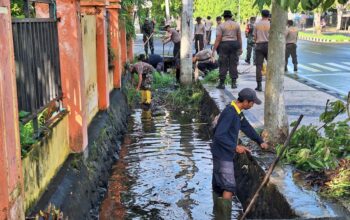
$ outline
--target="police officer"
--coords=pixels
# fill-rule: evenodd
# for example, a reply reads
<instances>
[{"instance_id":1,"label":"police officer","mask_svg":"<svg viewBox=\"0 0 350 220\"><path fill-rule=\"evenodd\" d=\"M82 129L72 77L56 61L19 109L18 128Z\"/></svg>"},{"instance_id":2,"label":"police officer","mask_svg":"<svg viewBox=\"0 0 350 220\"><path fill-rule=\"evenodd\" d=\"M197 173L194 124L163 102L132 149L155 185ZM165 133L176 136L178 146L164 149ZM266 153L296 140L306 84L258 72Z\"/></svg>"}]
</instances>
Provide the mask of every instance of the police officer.
<instances>
[{"instance_id":1,"label":"police officer","mask_svg":"<svg viewBox=\"0 0 350 220\"><path fill-rule=\"evenodd\" d=\"M196 53L197 53L202 50L203 50L204 46L204 41L206 38L206 32L205 27L202 23L201 21L201 17L197 17L196 19L197 23L194 28L194 37Z\"/></svg>"},{"instance_id":2,"label":"police officer","mask_svg":"<svg viewBox=\"0 0 350 220\"><path fill-rule=\"evenodd\" d=\"M298 37L298 28L294 26L294 24L292 20L288 20L287 25L288 26L286 32L286 44L285 63L285 71L288 71L287 67L288 63L289 56L293 57L292 58L292 62L294 66L294 72L296 72L298 70L297 65L298 64L297 60L297 56L296 51L297 45L296 45Z\"/></svg>"},{"instance_id":3,"label":"police officer","mask_svg":"<svg viewBox=\"0 0 350 220\"><path fill-rule=\"evenodd\" d=\"M176 78L179 83L180 79L180 55L181 37L179 33L179 32L172 28L171 28L169 24L165 25L165 30L167 31L167 35L166 39L163 40L163 44L166 44L171 41L174 43L173 52L174 60L174 64L176 71Z\"/></svg>"},{"instance_id":4,"label":"police officer","mask_svg":"<svg viewBox=\"0 0 350 220\"><path fill-rule=\"evenodd\" d=\"M207 44L210 44L211 40L211 35L213 23L211 20L211 16L207 16L207 20L205 22L206 36Z\"/></svg>"},{"instance_id":5,"label":"police officer","mask_svg":"<svg viewBox=\"0 0 350 220\"><path fill-rule=\"evenodd\" d=\"M238 77L238 72L237 67L239 55L242 54L242 43L241 36L240 25L232 20L232 12L228 10L224 10L223 16L225 21L217 28L217 33L215 42L213 50L213 57L218 47L220 47L219 60L219 64L220 82L217 88L220 89L225 89L225 82L227 71L229 71L231 79L231 88L237 88L236 81Z\"/></svg>"},{"instance_id":6,"label":"police officer","mask_svg":"<svg viewBox=\"0 0 350 220\"><path fill-rule=\"evenodd\" d=\"M268 53L268 43L270 27L270 22L269 20L270 14L268 10L263 10L261 11L262 17L262 19L258 22L256 24L253 32L255 44L256 44L255 48L256 56L256 76L257 86L254 90L261 91L262 91L262 68L265 58L267 61Z\"/></svg>"},{"instance_id":7,"label":"police officer","mask_svg":"<svg viewBox=\"0 0 350 220\"><path fill-rule=\"evenodd\" d=\"M205 74L206 74L211 71L218 68L218 65L214 58L212 56L212 51L209 49L205 49L201 51L200 51L196 54L193 56L192 61L194 63L198 62L197 68Z\"/></svg>"},{"instance_id":8,"label":"police officer","mask_svg":"<svg viewBox=\"0 0 350 220\"><path fill-rule=\"evenodd\" d=\"M254 37L253 33L254 29L254 24L256 19L255 17L251 17L249 23L248 23L246 28L245 33L247 40L247 55L245 61L246 63L250 64L251 57L252 51L253 53L253 58L254 66L256 61L255 51L254 47L255 47Z\"/></svg>"},{"instance_id":9,"label":"police officer","mask_svg":"<svg viewBox=\"0 0 350 220\"><path fill-rule=\"evenodd\" d=\"M143 39L144 44L144 48L146 56L148 56L148 46L150 47L151 53L152 54L154 54L153 34L154 30L154 25L155 25L153 21L149 21L151 20L148 18L146 18L144 23L142 27Z\"/></svg>"}]
</instances>

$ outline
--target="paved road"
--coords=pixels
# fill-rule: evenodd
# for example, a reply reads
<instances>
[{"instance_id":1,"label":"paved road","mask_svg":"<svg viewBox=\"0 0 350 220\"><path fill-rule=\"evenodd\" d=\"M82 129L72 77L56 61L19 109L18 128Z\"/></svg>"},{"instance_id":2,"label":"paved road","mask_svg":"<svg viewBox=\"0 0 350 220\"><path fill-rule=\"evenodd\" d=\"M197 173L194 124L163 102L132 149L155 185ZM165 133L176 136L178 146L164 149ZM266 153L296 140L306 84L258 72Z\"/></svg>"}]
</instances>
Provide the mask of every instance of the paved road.
<instances>
[{"instance_id":1,"label":"paved road","mask_svg":"<svg viewBox=\"0 0 350 220\"><path fill-rule=\"evenodd\" d=\"M299 41L297 51L298 55L299 69L297 75L302 78L321 87L338 93L345 96L350 90L350 44L322 44L305 41ZM288 68L291 74L292 74L293 67L290 57Z\"/></svg>"}]
</instances>

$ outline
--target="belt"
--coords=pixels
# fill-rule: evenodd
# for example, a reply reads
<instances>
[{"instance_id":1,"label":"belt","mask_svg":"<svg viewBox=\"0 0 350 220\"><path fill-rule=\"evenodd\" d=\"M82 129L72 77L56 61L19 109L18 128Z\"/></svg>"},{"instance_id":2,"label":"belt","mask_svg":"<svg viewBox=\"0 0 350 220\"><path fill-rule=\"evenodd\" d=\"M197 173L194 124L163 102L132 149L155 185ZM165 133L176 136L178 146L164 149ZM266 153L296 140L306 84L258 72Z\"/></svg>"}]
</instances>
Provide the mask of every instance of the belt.
<instances>
[{"instance_id":1,"label":"belt","mask_svg":"<svg viewBox=\"0 0 350 220\"><path fill-rule=\"evenodd\" d=\"M295 44L297 43L286 43L286 45Z\"/></svg>"},{"instance_id":2,"label":"belt","mask_svg":"<svg viewBox=\"0 0 350 220\"><path fill-rule=\"evenodd\" d=\"M257 42L259 43L255 43L258 44L268 44L268 42Z\"/></svg>"}]
</instances>

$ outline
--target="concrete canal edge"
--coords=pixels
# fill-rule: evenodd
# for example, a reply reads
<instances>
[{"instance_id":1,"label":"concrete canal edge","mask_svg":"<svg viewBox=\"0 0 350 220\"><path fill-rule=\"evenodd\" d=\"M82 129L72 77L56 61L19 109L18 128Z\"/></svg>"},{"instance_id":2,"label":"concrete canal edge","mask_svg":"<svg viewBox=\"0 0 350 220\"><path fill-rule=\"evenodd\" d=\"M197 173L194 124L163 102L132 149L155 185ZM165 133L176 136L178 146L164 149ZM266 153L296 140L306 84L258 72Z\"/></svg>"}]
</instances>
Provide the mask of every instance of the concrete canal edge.
<instances>
[{"instance_id":1,"label":"concrete canal edge","mask_svg":"<svg viewBox=\"0 0 350 220\"><path fill-rule=\"evenodd\" d=\"M89 126L88 131L89 143L87 149L84 153L70 155L41 198L34 208L32 213L36 213L41 210L45 210L50 203L57 207L70 219L98 219L98 212L99 206L105 194L111 167L118 158L120 147L122 142L123 136L127 130L127 120L130 113L126 97L121 91L116 90L111 93L110 98L111 102L108 110L97 114Z\"/></svg>"},{"instance_id":2,"label":"concrete canal edge","mask_svg":"<svg viewBox=\"0 0 350 220\"><path fill-rule=\"evenodd\" d=\"M269 182L260 194L256 203L248 217L258 219L287 219L291 218L318 219L346 219L349 214L349 210L338 204L321 199L317 194L306 189L294 183L293 178L293 169L289 166L284 167L277 167ZM248 140L245 136L241 136L241 141L254 150L253 156L245 155L236 155L234 159L235 163L235 173L237 185L237 197L241 202L244 209L248 206L251 198L259 186L269 166L275 158L274 154L262 152L257 145ZM223 104L219 103L210 96L205 86L203 86L204 94L201 106L201 120L208 123L209 132L212 137L212 130L210 126L213 120L220 112L220 105L222 109Z\"/></svg>"}]
</instances>

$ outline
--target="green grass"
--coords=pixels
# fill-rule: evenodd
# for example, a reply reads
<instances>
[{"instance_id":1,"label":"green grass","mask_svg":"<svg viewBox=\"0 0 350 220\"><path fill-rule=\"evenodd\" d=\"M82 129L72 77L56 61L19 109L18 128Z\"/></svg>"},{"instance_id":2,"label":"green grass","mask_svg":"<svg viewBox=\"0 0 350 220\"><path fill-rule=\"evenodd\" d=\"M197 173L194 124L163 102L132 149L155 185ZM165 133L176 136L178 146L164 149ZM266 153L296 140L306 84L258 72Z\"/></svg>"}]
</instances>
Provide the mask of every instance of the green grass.
<instances>
[{"instance_id":1,"label":"green grass","mask_svg":"<svg viewBox=\"0 0 350 220\"><path fill-rule=\"evenodd\" d=\"M153 79L152 88L155 89L167 87L174 84L175 82L175 78L170 74L163 74L158 72L154 72L156 73L153 73Z\"/></svg>"},{"instance_id":2,"label":"green grass","mask_svg":"<svg viewBox=\"0 0 350 220\"><path fill-rule=\"evenodd\" d=\"M196 85L191 86L193 87L187 86L182 86L177 89L171 93L168 94L167 99L171 106L175 108L175 111L180 111L178 110L184 111L187 113L193 112L197 112L200 106L200 103L203 97L203 91Z\"/></svg>"},{"instance_id":3,"label":"green grass","mask_svg":"<svg viewBox=\"0 0 350 220\"><path fill-rule=\"evenodd\" d=\"M307 37L320 39L325 40L329 40L337 42L343 42L350 41L350 37L342 35L326 35L322 34L320 35L311 33L299 32L299 37Z\"/></svg>"},{"instance_id":4,"label":"green grass","mask_svg":"<svg viewBox=\"0 0 350 220\"><path fill-rule=\"evenodd\" d=\"M218 83L219 81L219 71L217 70L213 70L207 73L207 74L202 81L202 82L207 84L214 83ZM226 77L225 84L229 84L231 80L230 79L229 75L226 75Z\"/></svg>"}]
</instances>

